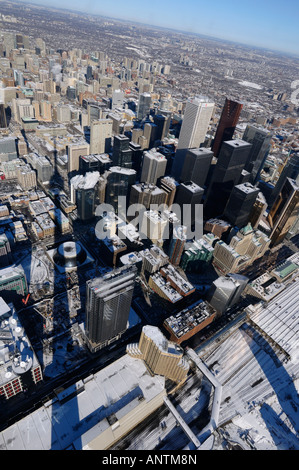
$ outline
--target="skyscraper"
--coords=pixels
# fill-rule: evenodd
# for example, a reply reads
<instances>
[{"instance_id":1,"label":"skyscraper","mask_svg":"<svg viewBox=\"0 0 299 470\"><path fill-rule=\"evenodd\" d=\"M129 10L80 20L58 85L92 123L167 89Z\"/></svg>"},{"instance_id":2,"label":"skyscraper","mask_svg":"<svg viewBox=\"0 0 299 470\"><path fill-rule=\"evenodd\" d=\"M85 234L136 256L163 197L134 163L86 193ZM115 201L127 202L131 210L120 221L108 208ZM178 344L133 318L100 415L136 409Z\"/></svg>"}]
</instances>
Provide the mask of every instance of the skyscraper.
<instances>
[{"instance_id":1,"label":"skyscraper","mask_svg":"<svg viewBox=\"0 0 299 470\"><path fill-rule=\"evenodd\" d=\"M112 110L116 109L117 108L123 108L124 96L124 92L119 89L115 90L114 89L112 96Z\"/></svg>"},{"instance_id":2,"label":"skyscraper","mask_svg":"<svg viewBox=\"0 0 299 470\"><path fill-rule=\"evenodd\" d=\"M167 126L169 129L169 122L168 124L169 119L165 116L161 114L158 114L154 116L154 123L157 127L156 134L156 140L158 140L162 141L167 135L168 131Z\"/></svg>"},{"instance_id":3,"label":"skyscraper","mask_svg":"<svg viewBox=\"0 0 299 470\"><path fill-rule=\"evenodd\" d=\"M272 231L270 237L272 246L275 246L282 242L289 230L295 222L299 214L299 188L295 181L289 178L287 178L280 193L274 203L269 213L268 220Z\"/></svg>"},{"instance_id":4,"label":"skyscraper","mask_svg":"<svg viewBox=\"0 0 299 470\"><path fill-rule=\"evenodd\" d=\"M243 276L236 274L229 274L226 276L221 276L214 281L210 289L207 294L207 300L210 305L220 314L224 313L226 310L236 304L239 300L241 295L248 283L249 279Z\"/></svg>"},{"instance_id":5,"label":"skyscraper","mask_svg":"<svg viewBox=\"0 0 299 470\"><path fill-rule=\"evenodd\" d=\"M155 185L160 177L163 177L165 174L167 163L167 158L155 149L151 149L153 150L143 152L143 160L141 178L141 182L153 184Z\"/></svg>"},{"instance_id":6,"label":"skyscraper","mask_svg":"<svg viewBox=\"0 0 299 470\"><path fill-rule=\"evenodd\" d=\"M183 254L187 236L186 233L187 232L186 227L179 225L181 226L175 227L174 226L172 241L171 239L169 250L169 255L170 263L176 266L179 266L182 255Z\"/></svg>"},{"instance_id":7,"label":"skyscraper","mask_svg":"<svg viewBox=\"0 0 299 470\"><path fill-rule=\"evenodd\" d=\"M239 102L234 101L226 98L225 102L219 123L217 129L214 141L212 147L215 156L218 157L223 142L231 140L233 136L243 105Z\"/></svg>"},{"instance_id":8,"label":"skyscraper","mask_svg":"<svg viewBox=\"0 0 299 470\"><path fill-rule=\"evenodd\" d=\"M76 202L78 214L78 218L83 221L91 220L95 213L95 209L96 195L97 185L100 178L99 172L91 172L84 175L78 175L71 179L71 190L74 196L73 198Z\"/></svg>"},{"instance_id":9,"label":"skyscraper","mask_svg":"<svg viewBox=\"0 0 299 470\"><path fill-rule=\"evenodd\" d=\"M87 281L86 288L86 322L85 329L89 347L94 352L100 349L118 337L126 331L129 316L137 271L135 266L131 265L116 269L100 277Z\"/></svg>"},{"instance_id":10,"label":"skyscraper","mask_svg":"<svg viewBox=\"0 0 299 470\"><path fill-rule=\"evenodd\" d=\"M234 186L238 184L241 174L248 157L252 145L239 139L223 142L223 143L207 192L205 201L204 214L205 219L222 215Z\"/></svg>"},{"instance_id":11,"label":"skyscraper","mask_svg":"<svg viewBox=\"0 0 299 470\"><path fill-rule=\"evenodd\" d=\"M137 112L137 119L140 120L141 120L147 117L150 113L151 100L151 96L150 93L144 92L146 93L141 93L139 96L139 100Z\"/></svg>"},{"instance_id":12,"label":"skyscraper","mask_svg":"<svg viewBox=\"0 0 299 470\"><path fill-rule=\"evenodd\" d=\"M265 129L259 128L248 124L245 131L243 136L243 140L252 144L252 147L248 157L248 160L245 165L245 170L251 174L250 181L255 184L259 178L260 174L270 150L271 146L272 133Z\"/></svg>"},{"instance_id":13,"label":"skyscraper","mask_svg":"<svg viewBox=\"0 0 299 470\"><path fill-rule=\"evenodd\" d=\"M119 204L119 197L124 196L126 199L126 204L127 206L131 186L136 183L136 171L132 169L123 168L119 167L111 167L107 173L106 199L106 203L111 205L114 209L116 214L118 214ZM122 205L121 210L127 210Z\"/></svg>"},{"instance_id":14,"label":"skyscraper","mask_svg":"<svg viewBox=\"0 0 299 470\"><path fill-rule=\"evenodd\" d=\"M7 127L7 123L5 107L4 103L0 103L0 128L5 128Z\"/></svg>"},{"instance_id":15,"label":"skyscraper","mask_svg":"<svg viewBox=\"0 0 299 470\"><path fill-rule=\"evenodd\" d=\"M167 195L166 202L165 202L168 207L171 208L172 204L173 204L177 188L177 184L175 180L169 176L166 176L161 179L160 178L159 186Z\"/></svg>"},{"instance_id":16,"label":"skyscraper","mask_svg":"<svg viewBox=\"0 0 299 470\"><path fill-rule=\"evenodd\" d=\"M88 65L87 68L86 75L86 79L88 80L92 80L93 76L93 71L92 66Z\"/></svg>"},{"instance_id":17,"label":"skyscraper","mask_svg":"<svg viewBox=\"0 0 299 470\"><path fill-rule=\"evenodd\" d=\"M213 153L211 150L204 148L200 148L198 149L190 149L187 151L180 179L182 182L187 181L192 181L201 187L205 186L206 181L210 167L213 157Z\"/></svg>"},{"instance_id":18,"label":"skyscraper","mask_svg":"<svg viewBox=\"0 0 299 470\"><path fill-rule=\"evenodd\" d=\"M214 102L207 97L198 96L187 101L183 122L179 138L178 146L178 150L184 149L197 148L204 142L215 106Z\"/></svg>"},{"instance_id":19,"label":"skyscraper","mask_svg":"<svg viewBox=\"0 0 299 470\"><path fill-rule=\"evenodd\" d=\"M129 138L124 135L118 135L114 137L112 157L113 165L115 166L119 166L125 168L131 168L132 166L132 151L129 145L130 141Z\"/></svg>"},{"instance_id":20,"label":"skyscraper","mask_svg":"<svg viewBox=\"0 0 299 470\"><path fill-rule=\"evenodd\" d=\"M85 156L89 155L89 150L90 146L87 142L83 142L80 144L73 144L68 146L68 173L76 172L79 171L80 165L80 156Z\"/></svg>"},{"instance_id":21,"label":"skyscraper","mask_svg":"<svg viewBox=\"0 0 299 470\"><path fill-rule=\"evenodd\" d=\"M197 207L201 204L203 195L205 190L192 182L185 182L179 185L175 198L175 204L179 205L181 209L181 222L185 225L193 225L197 219L196 216L198 214Z\"/></svg>"},{"instance_id":22,"label":"skyscraper","mask_svg":"<svg viewBox=\"0 0 299 470\"><path fill-rule=\"evenodd\" d=\"M155 205L159 206L166 203L167 194L161 189L154 185L142 183L131 186L130 195L130 205L135 204L139 204L143 205L146 209L150 209L150 205Z\"/></svg>"},{"instance_id":23,"label":"skyscraper","mask_svg":"<svg viewBox=\"0 0 299 470\"><path fill-rule=\"evenodd\" d=\"M249 222L252 210L257 198L260 191L250 183L245 183L243 184L234 186L229 199L227 205L225 209L224 216L232 225L242 228Z\"/></svg>"},{"instance_id":24,"label":"skyscraper","mask_svg":"<svg viewBox=\"0 0 299 470\"><path fill-rule=\"evenodd\" d=\"M299 152L295 149L289 156L285 165L275 186L272 193L269 197L269 204L270 206L274 203L287 179L288 178L295 180L298 185L299 183L299 178L298 180L299 172Z\"/></svg>"},{"instance_id":25,"label":"skyscraper","mask_svg":"<svg viewBox=\"0 0 299 470\"><path fill-rule=\"evenodd\" d=\"M96 154L109 153L111 147L112 129L113 121L110 119L101 119L96 121L92 121L90 127L90 154Z\"/></svg>"},{"instance_id":26,"label":"skyscraper","mask_svg":"<svg viewBox=\"0 0 299 470\"><path fill-rule=\"evenodd\" d=\"M199 148L202 143L204 143L214 109L215 105L213 101L206 97L200 96L189 99L186 105L183 122L181 129L176 153L172 170L172 174L175 178L179 178L184 162L187 149Z\"/></svg>"},{"instance_id":27,"label":"skyscraper","mask_svg":"<svg viewBox=\"0 0 299 470\"><path fill-rule=\"evenodd\" d=\"M143 151L140 145L137 143L131 141L129 144L129 148L131 149L132 153L132 168L136 171L138 175L140 174Z\"/></svg>"}]
</instances>

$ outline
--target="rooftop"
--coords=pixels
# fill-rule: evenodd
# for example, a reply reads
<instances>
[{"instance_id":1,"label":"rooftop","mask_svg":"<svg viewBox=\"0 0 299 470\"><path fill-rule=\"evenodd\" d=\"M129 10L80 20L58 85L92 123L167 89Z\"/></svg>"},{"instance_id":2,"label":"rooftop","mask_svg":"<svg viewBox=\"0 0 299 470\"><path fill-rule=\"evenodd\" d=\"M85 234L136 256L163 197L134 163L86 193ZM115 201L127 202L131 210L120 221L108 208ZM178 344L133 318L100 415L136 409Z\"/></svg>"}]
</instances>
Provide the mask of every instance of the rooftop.
<instances>
[{"instance_id":1,"label":"rooftop","mask_svg":"<svg viewBox=\"0 0 299 470\"><path fill-rule=\"evenodd\" d=\"M125 355L101 371L77 383L29 415L0 433L0 448L10 450L59 450L66 449L71 447L80 450L88 447L89 443L102 432L110 427L109 418L113 413L119 419L140 404L138 397L143 397L147 404L164 391L165 378L161 376L151 376L143 362L138 359Z\"/></svg>"}]
</instances>

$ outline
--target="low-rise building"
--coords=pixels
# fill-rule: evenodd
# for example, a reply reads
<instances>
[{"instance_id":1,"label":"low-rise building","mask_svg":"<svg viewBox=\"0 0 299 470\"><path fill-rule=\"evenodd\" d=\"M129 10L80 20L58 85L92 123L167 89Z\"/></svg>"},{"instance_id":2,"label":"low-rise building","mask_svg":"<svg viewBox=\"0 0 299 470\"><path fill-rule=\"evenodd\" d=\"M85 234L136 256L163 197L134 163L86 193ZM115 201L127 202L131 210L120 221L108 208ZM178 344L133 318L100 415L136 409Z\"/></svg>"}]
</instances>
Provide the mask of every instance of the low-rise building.
<instances>
[{"instance_id":1,"label":"low-rise building","mask_svg":"<svg viewBox=\"0 0 299 470\"><path fill-rule=\"evenodd\" d=\"M217 314L215 310L207 303L201 300L199 302L169 317L164 321L163 326L168 332L170 335L169 339L175 343L180 344L193 336L213 322Z\"/></svg>"},{"instance_id":2,"label":"low-rise building","mask_svg":"<svg viewBox=\"0 0 299 470\"><path fill-rule=\"evenodd\" d=\"M39 215L35 218L38 224L42 230L44 234L44 237L51 237L55 235L56 226L52 219L51 218L48 213L44 213Z\"/></svg>"}]
</instances>

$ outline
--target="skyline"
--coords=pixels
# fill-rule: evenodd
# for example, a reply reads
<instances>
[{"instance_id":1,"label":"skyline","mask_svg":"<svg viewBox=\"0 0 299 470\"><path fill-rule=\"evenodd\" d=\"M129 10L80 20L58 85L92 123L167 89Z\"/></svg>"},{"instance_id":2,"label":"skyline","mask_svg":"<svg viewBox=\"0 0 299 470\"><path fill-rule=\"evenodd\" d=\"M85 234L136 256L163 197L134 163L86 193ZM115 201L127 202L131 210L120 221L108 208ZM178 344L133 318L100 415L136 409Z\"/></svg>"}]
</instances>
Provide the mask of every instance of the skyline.
<instances>
[{"instance_id":1,"label":"skyline","mask_svg":"<svg viewBox=\"0 0 299 470\"><path fill-rule=\"evenodd\" d=\"M214 21L212 9L198 14L198 5L182 14L179 29L136 22L151 9L154 22L178 19L183 6L174 3L165 14L165 4L149 3L132 12L133 2L126 9L129 20L12 0L0 0L0 220L0 450L104 450L103 464L129 465L127 458L113 455L145 451L149 464L198 464L192 450L299 450L299 296L299 79L299 56L202 34L183 31L186 19L192 18L211 35L220 21L230 35L240 31L247 17L242 6ZM262 25L265 15L253 0L251 25ZM92 10L98 6L86 1L81 8ZM132 468L139 460L133 456L129 463Z\"/></svg>"},{"instance_id":2,"label":"skyline","mask_svg":"<svg viewBox=\"0 0 299 470\"><path fill-rule=\"evenodd\" d=\"M168 28L187 33L203 35L217 39L230 41L254 47L263 48L298 55L299 32L296 21L299 14L299 4L293 0L287 0L282 11L281 2L277 0L271 2L267 0L262 3L257 0L238 2L234 0L228 0L224 3L219 0L213 1L213 10L205 0L186 0L182 7L182 2L178 0L160 2L153 0L150 4L144 4L141 9L138 0L131 0L125 4L120 0L115 0L113 4L101 5L98 0L82 2L78 0L51 0L35 0L30 2L23 0L19 0L20 3L30 3L35 5L75 11L122 20L135 22L163 28ZM152 15L158 10L159 16Z\"/></svg>"}]
</instances>

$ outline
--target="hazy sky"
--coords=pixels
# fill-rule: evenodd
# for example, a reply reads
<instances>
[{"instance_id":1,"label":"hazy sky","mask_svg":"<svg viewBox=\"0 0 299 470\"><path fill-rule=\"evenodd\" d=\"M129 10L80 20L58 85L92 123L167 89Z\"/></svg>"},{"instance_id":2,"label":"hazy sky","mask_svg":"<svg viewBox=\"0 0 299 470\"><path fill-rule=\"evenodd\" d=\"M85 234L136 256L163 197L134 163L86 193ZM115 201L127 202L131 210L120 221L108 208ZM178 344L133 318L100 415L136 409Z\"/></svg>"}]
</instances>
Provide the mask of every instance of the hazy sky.
<instances>
[{"instance_id":1,"label":"hazy sky","mask_svg":"<svg viewBox=\"0 0 299 470\"><path fill-rule=\"evenodd\" d=\"M185 31L213 36L252 45L260 46L299 54L299 0L109 0L32 0L32 3L76 10L118 18L136 21L153 25L163 26Z\"/></svg>"}]
</instances>

